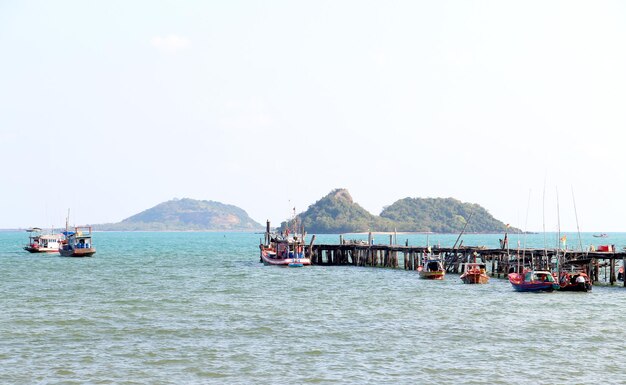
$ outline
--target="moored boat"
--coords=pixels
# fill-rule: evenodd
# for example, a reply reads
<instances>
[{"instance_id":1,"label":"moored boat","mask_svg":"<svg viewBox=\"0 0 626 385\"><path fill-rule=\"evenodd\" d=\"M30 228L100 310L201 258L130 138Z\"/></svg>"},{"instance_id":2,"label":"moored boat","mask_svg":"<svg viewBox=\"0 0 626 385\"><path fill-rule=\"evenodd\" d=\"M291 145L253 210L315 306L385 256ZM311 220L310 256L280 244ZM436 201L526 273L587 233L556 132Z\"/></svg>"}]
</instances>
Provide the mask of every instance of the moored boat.
<instances>
[{"instance_id":1,"label":"moored boat","mask_svg":"<svg viewBox=\"0 0 626 385\"><path fill-rule=\"evenodd\" d=\"M445 270L442 263L440 259L430 258L425 261L423 265L418 267L418 273L420 278L434 280L443 280L445 276Z\"/></svg>"},{"instance_id":2,"label":"moored boat","mask_svg":"<svg viewBox=\"0 0 626 385\"><path fill-rule=\"evenodd\" d=\"M63 234L65 235L66 239L59 249L59 253L63 256L68 257L88 257L92 256L97 252L93 245L92 234L92 226L76 226L72 232L67 230Z\"/></svg>"},{"instance_id":3,"label":"moored boat","mask_svg":"<svg viewBox=\"0 0 626 385\"><path fill-rule=\"evenodd\" d=\"M261 259L265 265L270 265L288 267L301 267L311 265L310 258L307 258L304 253L304 239L297 235L290 236L288 235L271 235L269 243L265 245L263 244L260 245Z\"/></svg>"},{"instance_id":4,"label":"moored boat","mask_svg":"<svg viewBox=\"0 0 626 385\"><path fill-rule=\"evenodd\" d=\"M510 282L516 291L525 292L536 292L543 291L550 292L558 289L559 285L549 271L533 270L528 270L521 274L515 273L509 273L508 276Z\"/></svg>"},{"instance_id":5,"label":"moored boat","mask_svg":"<svg viewBox=\"0 0 626 385\"><path fill-rule=\"evenodd\" d=\"M270 231L270 225L268 220L265 236L265 243L259 244L261 261L266 265L280 266L285 267L302 267L311 265L311 259L305 255L305 237L296 233L290 234L288 229L283 234L272 234Z\"/></svg>"},{"instance_id":6,"label":"moored boat","mask_svg":"<svg viewBox=\"0 0 626 385\"><path fill-rule=\"evenodd\" d=\"M561 271L559 278L559 291L566 291L587 292L592 290L592 283L588 275L583 271Z\"/></svg>"},{"instance_id":7,"label":"moored boat","mask_svg":"<svg viewBox=\"0 0 626 385\"><path fill-rule=\"evenodd\" d=\"M63 234L42 234L42 229L35 227L25 231L30 232L28 244L23 249L31 253L55 253L59 252L59 248L63 239Z\"/></svg>"},{"instance_id":8,"label":"moored boat","mask_svg":"<svg viewBox=\"0 0 626 385\"><path fill-rule=\"evenodd\" d=\"M489 277L486 273L486 265L483 263L465 263L463 272L459 278L466 284L485 284L489 282Z\"/></svg>"}]
</instances>

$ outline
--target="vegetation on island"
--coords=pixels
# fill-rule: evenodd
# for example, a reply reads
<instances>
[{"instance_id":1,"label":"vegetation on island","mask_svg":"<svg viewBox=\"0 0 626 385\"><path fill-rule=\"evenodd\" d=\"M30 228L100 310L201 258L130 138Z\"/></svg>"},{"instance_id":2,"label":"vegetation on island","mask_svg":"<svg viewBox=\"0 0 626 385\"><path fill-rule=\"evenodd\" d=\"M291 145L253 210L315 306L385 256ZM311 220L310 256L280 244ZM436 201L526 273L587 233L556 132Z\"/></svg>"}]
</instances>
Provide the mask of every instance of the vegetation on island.
<instances>
[{"instance_id":1,"label":"vegetation on island","mask_svg":"<svg viewBox=\"0 0 626 385\"><path fill-rule=\"evenodd\" d=\"M123 231L254 231L261 230L263 226L249 217L246 211L236 206L213 201L186 199L175 199L162 203L116 223L95 225L94 229L98 230Z\"/></svg>"},{"instance_id":2,"label":"vegetation on island","mask_svg":"<svg viewBox=\"0 0 626 385\"><path fill-rule=\"evenodd\" d=\"M477 204L465 203L452 198L403 198L385 208L379 216L370 213L354 201L348 191L344 189L336 189L312 205L304 212L297 215L296 220L299 227L303 226L308 233L353 233L370 231L387 232L393 231L412 232L457 233L463 231L470 233L496 233L504 231L506 227L504 223L496 219L485 209ZM287 227L288 223L283 221L281 227L282 231ZM289 226L294 227L293 222L289 221ZM509 231L520 231L517 229L509 229Z\"/></svg>"}]
</instances>

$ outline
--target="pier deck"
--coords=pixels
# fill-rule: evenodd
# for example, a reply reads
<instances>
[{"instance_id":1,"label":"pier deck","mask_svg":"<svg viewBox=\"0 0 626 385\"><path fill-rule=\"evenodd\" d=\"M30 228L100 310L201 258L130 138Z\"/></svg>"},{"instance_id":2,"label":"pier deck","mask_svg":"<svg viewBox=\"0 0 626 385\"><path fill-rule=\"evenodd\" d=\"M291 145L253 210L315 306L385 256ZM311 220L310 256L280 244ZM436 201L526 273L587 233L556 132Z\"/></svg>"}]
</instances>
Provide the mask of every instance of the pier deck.
<instances>
[{"instance_id":1,"label":"pier deck","mask_svg":"<svg viewBox=\"0 0 626 385\"><path fill-rule=\"evenodd\" d=\"M341 244L312 244L306 247L314 265L346 265L397 268L401 267L406 270L416 270L426 255L432 255L439 256L445 263L447 273L459 273L461 263L473 261L474 257L486 263L491 276L505 278L509 272L515 271L518 266L533 266L540 269L555 269L559 263L565 266L576 265L585 269L594 282L598 282L603 268L605 280L612 285L617 282L616 271L617 261L622 260L622 267L626 262L626 252L604 252L594 251L590 252L558 249L491 249L480 246L463 246L454 248L415 246L388 244L345 243Z\"/></svg>"}]
</instances>

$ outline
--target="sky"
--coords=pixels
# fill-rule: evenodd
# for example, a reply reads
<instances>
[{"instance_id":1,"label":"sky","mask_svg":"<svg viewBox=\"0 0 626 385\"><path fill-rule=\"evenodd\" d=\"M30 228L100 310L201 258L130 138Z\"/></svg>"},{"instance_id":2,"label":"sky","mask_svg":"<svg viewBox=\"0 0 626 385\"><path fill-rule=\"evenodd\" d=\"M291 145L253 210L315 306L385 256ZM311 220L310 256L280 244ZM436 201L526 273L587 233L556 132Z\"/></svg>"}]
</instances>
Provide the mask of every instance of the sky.
<instances>
[{"instance_id":1,"label":"sky","mask_svg":"<svg viewBox=\"0 0 626 385\"><path fill-rule=\"evenodd\" d=\"M25 1L1 0L0 11L0 228L63 226L69 208L71 224L114 223L175 197L212 200L242 207L255 221L278 223L290 216L293 208L301 212L336 188L347 188L356 202L375 215L401 198L450 197L485 207L496 219L525 230L612 232L626 231L626 152L626 3L617 1L321 1Z\"/></svg>"}]
</instances>

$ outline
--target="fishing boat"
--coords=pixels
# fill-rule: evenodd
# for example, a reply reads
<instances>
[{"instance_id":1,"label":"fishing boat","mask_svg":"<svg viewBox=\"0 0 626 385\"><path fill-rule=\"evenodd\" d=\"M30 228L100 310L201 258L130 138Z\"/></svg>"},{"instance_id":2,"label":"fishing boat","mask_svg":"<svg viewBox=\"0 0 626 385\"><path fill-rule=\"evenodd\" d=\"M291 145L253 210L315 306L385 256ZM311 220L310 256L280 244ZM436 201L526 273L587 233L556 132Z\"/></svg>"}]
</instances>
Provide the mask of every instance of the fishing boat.
<instances>
[{"instance_id":1,"label":"fishing boat","mask_svg":"<svg viewBox=\"0 0 626 385\"><path fill-rule=\"evenodd\" d=\"M418 273L420 278L434 280L443 280L445 276L445 270L442 263L440 259L436 258L429 258L425 260L423 265L418 267Z\"/></svg>"},{"instance_id":2,"label":"fishing boat","mask_svg":"<svg viewBox=\"0 0 626 385\"><path fill-rule=\"evenodd\" d=\"M582 271L562 271L559 276L559 291L565 291L588 292L592 290L592 284L590 279L586 272Z\"/></svg>"},{"instance_id":3,"label":"fishing boat","mask_svg":"<svg viewBox=\"0 0 626 385\"><path fill-rule=\"evenodd\" d=\"M31 253L57 253L61 244L63 240L63 235L61 234L42 234L42 229L36 227L25 230L30 233L29 238L28 244L23 249Z\"/></svg>"},{"instance_id":4,"label":"fishing boat","mask_svg":"<svg viewBox=\"0 0 626 385\"><path fill-rule=\"evenodd\" d=\"M606 238L609 236L605 233L600 233L602 234L593 234L593 237L600 238Z\"/></svg>"},{"instance_id":5,"label":"fishing boat","mask_svg":"<svg viewBox=\"0 0 626 385\"><path fill-rule=\"evenodd\" d=\"M268 220L265 236L265 243L260 243L260 254L261 262L267 265L286 267L302 267L311 265L311 260L305 254L305 236L295 233L290 233L289 228L280 234L274 234L270 232L270 225Z\"/></svg>"},{"instance_id":6,"label":"fishing boat","mask_svg":"<svg viewBox=\"0 0 626 385\"><path fill-rule=\"evenodd\" d=\"M463 266L464 268L460 278L465 284L485 284L489 282L489 277L486 273L486 265L483 263L471 262L473 263L465 263Z\"/></svg>"},{"instance_id":7,"label":"fishing boat","mask_svg":"<svg viewBox=\"0 0 626 385\"><path fill-rule=\"evenodd\" d=\"M527 270L521 274L515 273L509 273L508 276L510 282L516 291L525 292L536 292L543 291L550 292L559 289L559 285L549 271L533 270Z\"/></svg>"},{"instance_id":8,"label":"fishing boat","mask_svg":"<svg viewBox=\"0 0 626 385\"><path fill-rule=\"evenodd\" d=\"M59 249L60 256L71 257L88 257L93 256L96 252L92 239L92 226L78 226L74 227L74 231L67 230L63 233L66 238Z\"/></svg>"}]
</instances>

